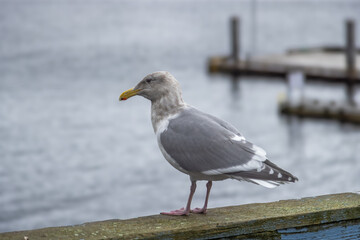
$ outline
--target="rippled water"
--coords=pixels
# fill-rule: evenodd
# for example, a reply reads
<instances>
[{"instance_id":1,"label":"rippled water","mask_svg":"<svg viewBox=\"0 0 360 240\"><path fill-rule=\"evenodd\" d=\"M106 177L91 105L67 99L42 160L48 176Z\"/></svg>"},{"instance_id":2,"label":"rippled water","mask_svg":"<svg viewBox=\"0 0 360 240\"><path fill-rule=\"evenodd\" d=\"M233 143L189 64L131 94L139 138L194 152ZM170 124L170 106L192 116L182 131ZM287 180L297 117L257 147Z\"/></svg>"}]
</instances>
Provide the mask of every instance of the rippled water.
<instances>
[{"instance_id":1,"label":"rippled water","mask_svg":"<svg viewBox=\"0 0 360 240\"><path fill-rule=\"evenodd\" d=\"M246 55L253 48L251 42L251 1L69 1L32 1L1 1L0 20L0 232L72 224L114 218L127 218L159 213L163 210L170 210L184 206L189 190L188 177L174 169L164 160L157 146L150 120L150 103L140 97L119 103L118 96L122 91L134 86L145 74L158 70L169 70L181 83L185 100L200 109L227 120L237 127L250 140L267 150L270 159L299 177L299 183L271 189L230 180L214 183L209 206L214 207L275 200L359 190L358 175L360 171L360 127L328 121L286 119L277 114L277 95L287 90L283 82L264 79L241 78L237 92L231 91L231 80L224 76L209 76L206 72L206 60L208 56L229 53L228 18L235 14L242 15L243 25L242 54ZM280 53L288 48L343 43L343 20L351 16L360 23L358 1L258 1L258 9L256 54ZM344 100L344 90L339 86L310 85L306 89L306 95L339 100ZM204 183L200 183L192 205L202 205L205 192Z\"/></svg>"}]
</instances>

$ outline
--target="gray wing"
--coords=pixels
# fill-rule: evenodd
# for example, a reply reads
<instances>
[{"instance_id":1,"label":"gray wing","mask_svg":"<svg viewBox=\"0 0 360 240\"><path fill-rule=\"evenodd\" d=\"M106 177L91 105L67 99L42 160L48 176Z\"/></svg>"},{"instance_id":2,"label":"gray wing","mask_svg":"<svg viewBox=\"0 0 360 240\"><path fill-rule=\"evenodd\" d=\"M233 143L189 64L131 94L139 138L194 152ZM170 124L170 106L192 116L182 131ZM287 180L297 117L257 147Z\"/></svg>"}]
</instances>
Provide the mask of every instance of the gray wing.
<instances>
[{"instance_id":1,"label":"gray wing","mask_svg":"<svg viewBox=\"0 0 360 240\"><path fill-rule=\"evenodd\" d=\"M169 121L167 129L161 133L160 138L161 143L166 152L184 169L190 172L199 172L211 175L234 172L255 170L263 167L263 163L266 159L266 155L265 151L249 142L245 140L235 128L226 122L207 114L201 112L193 108L189 108L182 111L179 116Z\"/></svg>"}]
</instances>

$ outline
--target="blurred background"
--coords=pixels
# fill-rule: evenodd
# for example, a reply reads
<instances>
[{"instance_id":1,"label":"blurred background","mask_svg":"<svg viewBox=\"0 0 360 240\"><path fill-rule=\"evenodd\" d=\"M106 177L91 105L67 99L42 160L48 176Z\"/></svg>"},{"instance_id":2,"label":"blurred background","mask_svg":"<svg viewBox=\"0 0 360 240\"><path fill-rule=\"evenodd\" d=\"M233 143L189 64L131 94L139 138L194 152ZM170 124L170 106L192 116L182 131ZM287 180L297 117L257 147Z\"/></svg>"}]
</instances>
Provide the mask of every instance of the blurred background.
<instances>
[{"instance_id":1,"label":"blurred background","mask_svg":"<svg viewBox=\"0 0 360 240\"><path fill-rule=\"evenodd\" d=\"M132 87L147 74L159 70L168 70L180 81L185 101L199 109L231 122L251 141L267 150L269 159L298 177L300 181L274 189L229 180L215 183L210 197L209 208L303 197L342 192L359 191L360 152L360 127L335 121L302 119L278 115L277 95L287 90L283 81L269 81L265 78L244 77L240 79L237 91L232 90L231 77L223 75L208 75L207 60L210 56L230 53L229 18L236 15L242 19L241 53L245 55L261 55L281 53L290 48L344 44L344 20L351 18L360 25L360 2L339 0L307 1L266 1L228 0L223 1L207 0L194 1L190 0L159 1L41 0L0 0L0 232L73 224L117 218L122 219L154 214L183 207L188 197L190 183L188 177L170 166L159 151L150 121L150 102L138 96L125 102L119 102L118 97L123 91ZM340 101L346 98L343 86L318 83L305 86L305 94ZM199 182L192 207L202 207L205 195L205 182ZM360 46L360 30L357 26L356 45Z\"/></svg>"}]
</instances>

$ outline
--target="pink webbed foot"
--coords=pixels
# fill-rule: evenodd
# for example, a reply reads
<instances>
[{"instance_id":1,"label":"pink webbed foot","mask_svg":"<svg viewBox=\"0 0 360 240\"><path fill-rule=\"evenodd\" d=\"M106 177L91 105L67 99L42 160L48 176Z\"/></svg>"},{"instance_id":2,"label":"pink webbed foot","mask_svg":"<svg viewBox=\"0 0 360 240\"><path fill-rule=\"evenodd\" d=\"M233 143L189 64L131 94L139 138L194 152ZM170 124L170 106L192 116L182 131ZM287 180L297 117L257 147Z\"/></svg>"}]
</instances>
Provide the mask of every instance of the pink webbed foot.
<instances>
[{"instance_id":1,"label":"pink webbed foot","mask_svg":"<svg viewBox=\"0 0 360 240\"><path fill-rule=\"evenodd\" d=\"M196 209L192 209L191 212L197 214L206 214L207 210L206 208L194 208Z\"/></svg>"},{"instance_id":2,"label":"pink webbed foot","mask_svg":"<svg viewBox=\"0 0 360 240\"><path fill-rule=\"evenodd\" d=\"M162 212L159 214L165 215L180 216L187 215L185 216L189 215L189 211L187 211L183 208L180 209L168 212Z\"/></svg>"}]
</instances>

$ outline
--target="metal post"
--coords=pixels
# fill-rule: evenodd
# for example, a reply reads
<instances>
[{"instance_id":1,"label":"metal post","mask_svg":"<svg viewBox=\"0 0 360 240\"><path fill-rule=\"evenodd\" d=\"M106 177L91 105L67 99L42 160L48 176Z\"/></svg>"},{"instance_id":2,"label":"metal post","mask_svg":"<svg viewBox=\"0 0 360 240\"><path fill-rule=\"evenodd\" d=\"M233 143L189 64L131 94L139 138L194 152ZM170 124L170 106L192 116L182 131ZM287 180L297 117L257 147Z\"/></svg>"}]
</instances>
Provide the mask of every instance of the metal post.
<instances>
[{"instance_id":1,"label":"metal post","mask_svg":"<svg viewBox=\"0 0 360 240\"><path fill-rule=\"evenodd\" d=\"M240 21L238 17L235 16L231 18L231 48L232 46L231 53L231 59L235 62L239 60L239 23Z\"/></svg>"},{"instance_id":2,"label":"metal post","mask_svg":"<svg viewBox=\"0 0 360 240\"><path fill-rule=\"evenodd\" d=\"M351 19L346 21L346 50L345 48L346 54L346 63L347 85L347 99L349 104L353 104L355 103L354 96L354 82L356 75L356 64L355 60L356 60L355 33L355 25L354 21Z\"/></svg>"}]
</instances>

